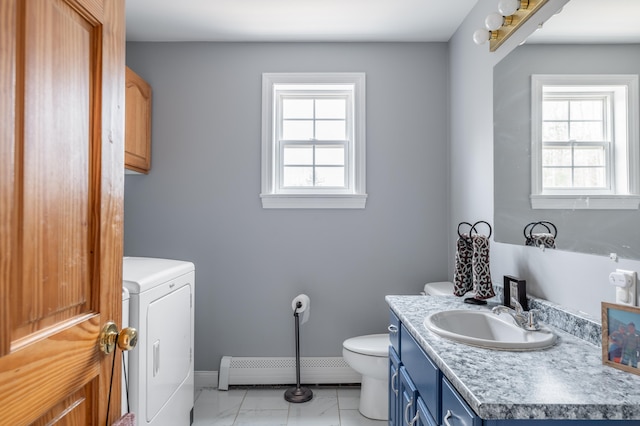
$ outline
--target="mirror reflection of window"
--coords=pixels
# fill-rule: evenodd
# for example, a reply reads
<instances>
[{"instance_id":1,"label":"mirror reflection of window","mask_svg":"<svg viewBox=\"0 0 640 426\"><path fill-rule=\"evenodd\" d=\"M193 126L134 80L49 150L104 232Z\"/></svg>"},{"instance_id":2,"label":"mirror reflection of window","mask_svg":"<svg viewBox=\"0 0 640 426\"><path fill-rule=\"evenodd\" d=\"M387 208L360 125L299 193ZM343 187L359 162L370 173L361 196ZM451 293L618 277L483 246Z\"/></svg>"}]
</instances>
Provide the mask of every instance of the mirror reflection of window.
<instances>
[{"instance_id":1,"label":"mirror reflection of window","mask_svg":"<svg viewBox=\"0 0 640 426\"><path fill-rule=\"evenodd\" d=\"M583 203L583 208L637 208L637 201L630 202L627 207L617 199L637 194L639 189L637 183L640 176L640 164L634 152L639 152L637 130L629 125L631 111L637 111L638 98L637 93L638 76L630 75L532 75L532 208L566 208L568 202L576 209L576 200L584 200L591 195L616 199L615 206L602 197L599 203Z\"/></svg>"},{"instance_id":2,"label":"mirror reflection of window","mask_svg":"<svg viewBox=\"0 0 640 426\"><path fill-rule=\"evenodd\" d=\"M613 141L610 120L613 116L611 94L598 92L598 87L584 87L584 93L544 92L542 106L542 166L543 190L579 188L601 190L611 190L610 174L613 169L610 154Z\"/></svg>"}]
</instances>

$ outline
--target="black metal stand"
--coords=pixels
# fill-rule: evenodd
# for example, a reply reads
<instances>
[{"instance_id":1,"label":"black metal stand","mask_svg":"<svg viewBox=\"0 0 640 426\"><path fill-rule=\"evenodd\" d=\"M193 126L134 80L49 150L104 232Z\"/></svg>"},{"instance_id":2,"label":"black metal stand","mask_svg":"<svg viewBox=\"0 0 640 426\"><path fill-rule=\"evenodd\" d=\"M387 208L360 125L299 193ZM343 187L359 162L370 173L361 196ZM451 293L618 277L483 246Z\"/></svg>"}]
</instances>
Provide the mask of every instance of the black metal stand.
<instances>
[{"instance_id":1,"label":"black metal stand","mask_svg":"<svg viewBox=\"0 0 640 426\"><path fill-rule=\"evenodd\" d=\"M295 322L295 333L296 355L296 387L290 388L285 392L284 397L286 401L294 403L301 403L306 402L312 399L313 395L312 391L306 387L301 387L300 382L300 356L299 333L299 315L297 310L302 305L299 301L294 312Z\"/></svg>"}]
</instances>

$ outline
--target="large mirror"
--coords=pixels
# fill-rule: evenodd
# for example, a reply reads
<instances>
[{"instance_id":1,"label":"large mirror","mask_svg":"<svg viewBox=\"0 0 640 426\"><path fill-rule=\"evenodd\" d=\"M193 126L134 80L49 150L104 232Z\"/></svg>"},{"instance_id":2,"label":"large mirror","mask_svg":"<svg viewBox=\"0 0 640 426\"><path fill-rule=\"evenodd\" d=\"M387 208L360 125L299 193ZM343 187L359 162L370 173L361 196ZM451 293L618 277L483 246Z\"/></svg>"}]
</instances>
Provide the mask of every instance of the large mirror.
<instances>
[{"instance_id":1,"label":"large mirror","mask_svg":"<svg viewBox=\"0 0 640 426\"><path fill-rule=\"evenodd\" d=\"M551 222L557 227L556 249L603 255L615 253L621 258L640 259L640 210L531 209L531 74L640 74L640 0L570 0L559 13L551 18L522 45L518 47L494 67L494 225L496 241L521 245L525 243L524 230L527 224L543 220Z\"/></svg>"}]
</instances>

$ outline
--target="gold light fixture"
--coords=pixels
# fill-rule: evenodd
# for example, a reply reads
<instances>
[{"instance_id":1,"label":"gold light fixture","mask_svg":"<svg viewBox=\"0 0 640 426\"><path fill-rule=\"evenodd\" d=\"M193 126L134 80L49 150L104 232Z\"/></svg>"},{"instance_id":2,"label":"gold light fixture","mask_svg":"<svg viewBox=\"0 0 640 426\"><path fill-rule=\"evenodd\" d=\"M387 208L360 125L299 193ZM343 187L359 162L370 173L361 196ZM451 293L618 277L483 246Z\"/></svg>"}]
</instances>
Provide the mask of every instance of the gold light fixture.
<instances>
[{"instance_id":1,"label":"gold light fixture","mask_svg":"<svg viewBox=\"0 0 640 426\"><path fill-rule=\"evenodd\" d=\"M498 11L488 15L485 20L485 29L480 29L474 32L473 39L476 44L483 44L488 40L490 43L490 51L493 52L499 47L521 26L549 0L500 0L498 4Z\"/></svg>"}]
</instances>

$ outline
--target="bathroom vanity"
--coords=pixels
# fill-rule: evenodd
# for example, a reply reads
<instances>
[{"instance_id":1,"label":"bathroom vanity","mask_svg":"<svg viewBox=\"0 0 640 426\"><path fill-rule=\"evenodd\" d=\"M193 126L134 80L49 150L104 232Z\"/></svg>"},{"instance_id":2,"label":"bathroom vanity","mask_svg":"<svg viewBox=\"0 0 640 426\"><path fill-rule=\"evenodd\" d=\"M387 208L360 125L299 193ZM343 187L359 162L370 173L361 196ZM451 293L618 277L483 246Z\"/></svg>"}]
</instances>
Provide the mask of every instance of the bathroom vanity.
<instances>
[{"instance_id":1,"label":"bathroom vanity","mask_svg":"<svg viewBox=\"0 0 640 426\"><path fill-rule=\"evenodd\" d=\"M459 309L491 309L496 303L482 307L466 305L456 296L387 296L386 300L390 307L389 426L529 426L543 423L547 426L601 426L640 425L640 376L603 365L597 323L576 321L566 312L556 313L552 304L543 307L542 321L557 334L556 344L548 349L528 351L501 351L471 346L443 338L429 331L423 324L425 317L436 312Z\"/></svg>"}]
</instances>

